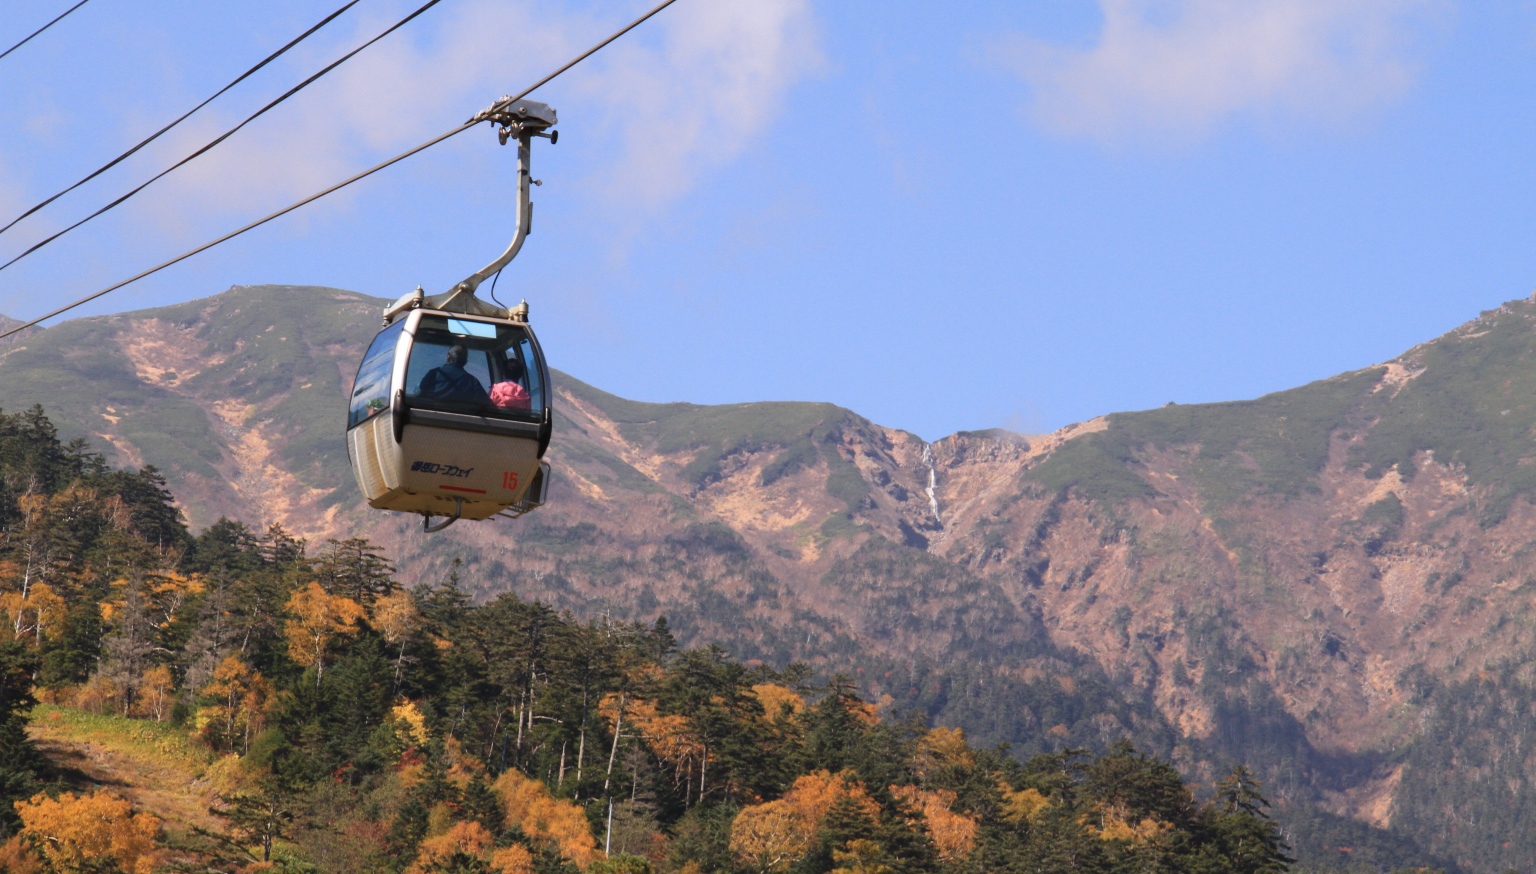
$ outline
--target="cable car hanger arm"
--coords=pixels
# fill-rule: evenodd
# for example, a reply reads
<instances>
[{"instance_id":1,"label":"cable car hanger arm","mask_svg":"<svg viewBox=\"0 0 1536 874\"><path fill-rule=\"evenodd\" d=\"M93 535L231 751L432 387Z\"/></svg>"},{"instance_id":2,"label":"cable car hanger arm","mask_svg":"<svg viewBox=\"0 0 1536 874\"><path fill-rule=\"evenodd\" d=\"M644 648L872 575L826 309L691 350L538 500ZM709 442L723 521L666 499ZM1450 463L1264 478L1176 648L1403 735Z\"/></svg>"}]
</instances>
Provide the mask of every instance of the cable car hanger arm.
<instances>
[{"instance_id":1,"label":"cable car hanger arm","mask_svg":"<svg viewBox=\"0 0 1536 874\"><path fill-rule=\"evenodd\" d=\"M517 256L531 228L530 184L540 184L529 175L532 137L544 137L556 144L559 131L550 130L557 122L557 113L551 106L535 101L503 97L468 121L467 126L487 120L499 125L498 136L504 146L510 138L517 140L517 175L515 199L515 222L512 239L499 257L446 292L426 298L420 287L392 303L384 312L384 324L389 324L398 316L412 309L424 306L435 310L507 318L526 318L526 310L520 306L516 315L508 309L490 304L474 296L478 286L499 272Z\"/></svg>"}]
</instances>

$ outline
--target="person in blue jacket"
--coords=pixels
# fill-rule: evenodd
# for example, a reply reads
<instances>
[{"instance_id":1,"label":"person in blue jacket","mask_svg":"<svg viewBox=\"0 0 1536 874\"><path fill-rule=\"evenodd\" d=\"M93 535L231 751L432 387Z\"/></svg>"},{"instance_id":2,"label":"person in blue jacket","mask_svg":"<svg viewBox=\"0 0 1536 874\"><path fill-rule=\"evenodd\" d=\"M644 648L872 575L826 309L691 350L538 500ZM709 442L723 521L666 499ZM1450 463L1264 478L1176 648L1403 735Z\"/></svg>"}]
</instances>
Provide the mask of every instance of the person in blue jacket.
<instances>
[{"instance_id":1,"label":"person in blue jacket","mask_svg":"<svg viewBox=\"0 0 1536 874\"><path fill-rule=\"evenodd\" d=\"M463 367L467 361L467 349L461 345L454 345L448 351L445 363L427 372L420 381L419 394L424 397L448 400L467 401L488 404L491 399L481 381Z\"/></svg>"}]
</instances>

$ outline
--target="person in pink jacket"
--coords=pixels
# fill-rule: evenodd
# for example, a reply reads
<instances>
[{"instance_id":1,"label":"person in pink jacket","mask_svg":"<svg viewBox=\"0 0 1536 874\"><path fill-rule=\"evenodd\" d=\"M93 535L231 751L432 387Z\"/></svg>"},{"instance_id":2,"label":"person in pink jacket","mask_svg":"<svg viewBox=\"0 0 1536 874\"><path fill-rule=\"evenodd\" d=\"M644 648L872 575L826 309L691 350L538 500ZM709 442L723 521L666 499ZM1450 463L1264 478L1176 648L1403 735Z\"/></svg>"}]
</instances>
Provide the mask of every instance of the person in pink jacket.
<instances>
[{"instance_id":1,"label":"person in pink jacket","mask_svg":"<svg viewBox=\"0 0 1536 874\"><path fill-rule=\"evenodd\" d=\"M493 405L501 409L515 411L528 411L531 407L531 396L521 382L524 369L519 359L514 356L509 356L506 361L506 380L493 384L490 393L490 399Z\"/></svg>"}]
</instances>

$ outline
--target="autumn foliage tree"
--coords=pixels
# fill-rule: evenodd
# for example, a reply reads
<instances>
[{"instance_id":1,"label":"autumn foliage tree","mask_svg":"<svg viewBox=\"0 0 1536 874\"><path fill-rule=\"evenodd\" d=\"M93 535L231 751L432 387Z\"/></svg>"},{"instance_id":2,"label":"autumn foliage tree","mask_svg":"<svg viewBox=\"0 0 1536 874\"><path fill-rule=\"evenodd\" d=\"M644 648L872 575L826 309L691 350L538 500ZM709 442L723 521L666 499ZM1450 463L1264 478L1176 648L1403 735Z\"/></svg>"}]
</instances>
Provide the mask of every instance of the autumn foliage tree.
<instances>
[{"instance_id":1,"label":"autumn foliage tree","mask_svg":"<svg viewBox=\"0 0 1536 874\"><path fill-rule=\"evenodd\" d=\"M134 813L128 802L104 790L80 796L65 792L56 799L41 794L15 805L23 825L22 836L57 874L84 874L103 870L105 861L114 863L119 870L133 874L151 874L160 858L156 843L161 824L158 818L148 813Z\"/></svg>"},{"instance_id":2,"label":"autumn foliage tree","mask_svg":"<svg viewBox=\"0 0 1536 874\"><path fill-rule=\"evenodd\" d=\"M322 679L329 649L338 637L356 633L358 624L365 616L365 610L355 601L345 596L328 594L318 582L313 582L294 592L287 602L287 609L292 618L287 621L284 628L288 643L288 655L300 666L316 668L316 685Z\"/></svg>"},{"instance_id":3,"label":"autumn foliage tree","mask_svg":"<svg viewBox=\"0 0 1536 874\"><path fill-rule=\"evenodd\" d=\"M520 830L532 840L552 847L563 857L584 868L599 857L600 853L583 810L571 802L553 797L546 785L515 770L508 770L492 785L504 808L506 825Z\"/></svg>"},{"instance_id":4,"label":"autumn foliage tree","mask_svg":"<svg viewBox=\"0 0 1536 874\"><path fill-rule=\"evenodd\" d=\"M274 696L274 690L271 684L236 655L232 654L225 657L215 670L211 680L200 692L201 705L196 714L195 729L202 740L215 750L248 750L252 739L265 727L266 712Z\"/></svg>"},{"instance_id":5,"label":"autumn foliage tree","mask_svg":"<svg viewBox=\"0 0 1536 874\"><path fill-rule=\"evenodd\" d=\"M879 816L880 810L865 788L848 773L837 774L821 771L798 778L791 789L779 799L743 808L731 826L730 849L739 862L755 871L770 872L786 870L806 855L814 846L820 829L829 812L840 802L873 820Z\"/></svg>"}]
</instances>

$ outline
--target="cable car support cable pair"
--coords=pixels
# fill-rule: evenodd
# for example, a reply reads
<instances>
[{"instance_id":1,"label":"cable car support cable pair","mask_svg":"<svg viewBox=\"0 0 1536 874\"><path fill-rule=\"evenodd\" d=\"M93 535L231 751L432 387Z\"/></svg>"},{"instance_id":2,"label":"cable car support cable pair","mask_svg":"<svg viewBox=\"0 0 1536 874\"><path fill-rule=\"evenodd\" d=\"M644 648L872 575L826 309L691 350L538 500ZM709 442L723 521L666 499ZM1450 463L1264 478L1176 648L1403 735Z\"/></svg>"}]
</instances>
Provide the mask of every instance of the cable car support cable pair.
<instances>
[{"instance_id":1,"label":"cable car support cable pair","mask_svg":"<svg viewBox=\"0 0 1536 874\"><path fill-rule=\"evenodd\" d=\"M442 0L429 0L425 4L392 26L315 73L250 115L230 129L171 166L101 208L37 243L0 265L2 271L68 233L122 204L155 182L214 148L248 124L335 69L348 60L414 19Z\"/></svg>"},{"instance_id":2,"label":"cable car support cable pair","mask_svg":"<svg viewBox=\"0 0 1536 874\"><path fill-rule=\"evenodd\" d=\"M76 182L33 206L0 228L0 233L4 233L18 223L130 157L175 127L219 97L275 60L357 4L361 0L351 0L241 74L209 97L129 149Z\"/></svg>"}]
</instances>

